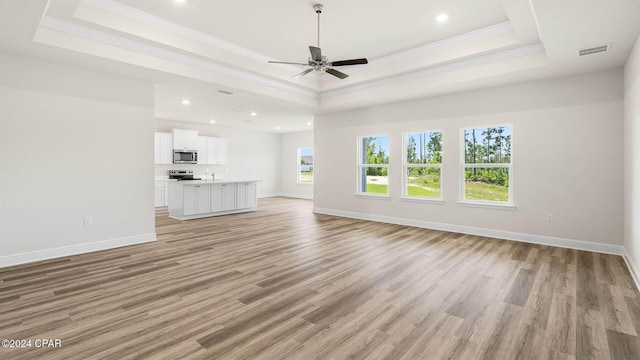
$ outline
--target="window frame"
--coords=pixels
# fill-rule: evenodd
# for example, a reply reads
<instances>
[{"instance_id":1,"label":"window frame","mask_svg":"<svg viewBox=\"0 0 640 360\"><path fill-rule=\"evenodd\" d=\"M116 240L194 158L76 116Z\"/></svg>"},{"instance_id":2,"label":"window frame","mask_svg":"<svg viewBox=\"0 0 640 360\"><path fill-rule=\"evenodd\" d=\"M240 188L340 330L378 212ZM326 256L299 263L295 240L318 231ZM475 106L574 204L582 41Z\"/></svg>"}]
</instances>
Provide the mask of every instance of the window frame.
<instances>
[{"instance_id":1,"label":"window frame","mask_svg":"<svg viewBox=\"0 0 640 360\"><path fill-rule=\"evenodd\" d=\"M391 154L390 156L392 145L391 136L387 134L380 134L378 135L363 135L357 137L357 151L356 155L357 159L356 190L356 195L361 196L374 197L389 198L391 190L388 180L390 179L389 168L391 161ZM363 140L367 138L377 138L379 137L387 137L389 142L389 154L387 154L389 158L389 163L385 164L363 164ZM387 169L387 194L371 193L362 191L363 179L362 175L364 171L362 170L370 167L383 167ZM366 175L364 179L366 185Z\"/></svg>"},{"instance_id":2,"label":"window frame","mask_svg":"<svg viewBox=\"0 0 640 360\"><path fill-rule=\"evenodd\" d=\"M402 195L402 199L415 201L436 202L443 202L444 197L443 194L443 173L444 151L444 131L441 129L434 129L432 130L426 130L406 131L402 133L403 139L403 169L402 180L403 186ZM407 138L409 134L415 134L417 133L440 133L442 137L442 162L438 164L410 164L407 160ZM408 195L408 169L416 167L425 168L431 167L440 169L440 196L438 197L412 196Z\"/></svg>"},{"instance_id":3,"label":"window frame","mask_svg":"<svg viewBox=\"0 0 640 360\"><path fill-rule=\"evenodd\" d=\"M458 203L465 205L484 207L490 207L515 209L514 194L513 172L514 154L514 128L513 124L507 123L498 123L500 124L469 126L460 128L460 143L459 147L460 151L459 158L459 198ZM483 163L467 164L465 156L466 152L465 130L476 129L496 128L497 127L509 127L511 134L511 148L510 163ZM484 200L465 199L465 168L504 168L508 169L508 178L509 182L508 189L508 202Z\"/></svg>"},{"instance_id":4,"label":"window frame","mask_svg":"<svg viewBox=\"0 0 640 360\"><path fill-rule=\"evenodd\" d=\"M313 153L314 152L313 147L305 146L307 147L298 147L297 150L297 168L296 166L297 171L296 178L296 182L297 184L308 185L314 185L314 180L312 175L312 181L310 182L302 182L301 179L301 158L302 160L301 150L308 149L312 149ZM315 163L315 158L314 161Z\"/></svg>"}]
</instances>

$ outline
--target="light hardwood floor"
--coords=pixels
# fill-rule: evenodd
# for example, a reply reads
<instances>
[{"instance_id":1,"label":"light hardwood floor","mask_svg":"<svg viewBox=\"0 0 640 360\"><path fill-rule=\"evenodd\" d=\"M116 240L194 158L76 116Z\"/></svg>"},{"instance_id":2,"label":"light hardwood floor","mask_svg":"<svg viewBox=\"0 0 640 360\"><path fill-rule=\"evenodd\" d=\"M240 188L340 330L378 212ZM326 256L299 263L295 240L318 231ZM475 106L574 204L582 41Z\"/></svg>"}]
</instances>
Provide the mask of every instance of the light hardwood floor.
<instances>
[{"instance_id":1,"label":"light hardwood floor","mask_svg":"<svg viewBox=\"0 0 640 360\"><path fill-rule=\"evenodd\" d=\"M0 349L0 359L256 359L640 359L640 297L621 257L444 232L313 214L311 201L280 198L261 199L257 212L182 222L166 217L166 212L156 213L158 242L0 269L0 339L62 339L61 349Z\"/></svg>"}]
</instances>

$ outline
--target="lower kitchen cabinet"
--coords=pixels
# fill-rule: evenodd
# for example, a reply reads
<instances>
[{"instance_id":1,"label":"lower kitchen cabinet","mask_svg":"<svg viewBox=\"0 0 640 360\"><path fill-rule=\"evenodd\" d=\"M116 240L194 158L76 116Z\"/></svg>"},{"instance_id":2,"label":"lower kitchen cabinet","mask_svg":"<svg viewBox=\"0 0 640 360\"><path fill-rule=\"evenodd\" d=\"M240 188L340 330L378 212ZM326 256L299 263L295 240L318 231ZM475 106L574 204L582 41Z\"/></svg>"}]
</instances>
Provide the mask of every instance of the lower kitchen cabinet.
<instances>
[{"instance_id":1,"label":"lower kitchen cabinet","mask_svg":"<svg viewBox=\"0 0 640 360\"><path fill-rule=\"evenodd\" d=\"M190 215L203 214L211 212L210 201L210 185L192 185L190 186L184 186L184 215Z\"/></svg>"},{"instance_id":2,"label":"lower kitchen cabinet","mask_svg":"<svg viewBox=\"0 0 640 360\"><path fill-rule=\"evenodd\" d=\"M176 219L185 220L204 217L230 214L255 210L257 206L257 202L256 181L244 181L240 182L232 181L215 182L215 183L203 181L181 181L181 182L169 182L169 216Z\"/></svg>"},{"instance_id":3,"label":"lower kitchen cabinet","mask_svg":"<svg viewBox=\"0 0 640 360\"><path fill-rule=\"evenodd\" d=\"M236 209L236 183L229 183L225 184L211 184L211 212L228 211Z\"/></svg>"},{"instance_id":4,"label":"lower kitchen cabinet","mask_svg":"<svg viewBox=\"0 0 640 360\"><path fill-rule=\"evenodd\" d=\"M155 181L154 196L154 203L156 208L160 207L164 207L168 206L168 186L166 181Z\"/></svg>"},{"instance_id":5,"label":"lower kitchen cabinet","mask_svg":"<svg viewBox=\"0 0 640 360\"><path fill-rule=\"evenodd\" d=\"M251 208L256 207L257 203L256 188L256 182L247 182L245 183L239 183L235 186L237 186L236 199L236 204L237 208Z\"/></svg>"}]
</instances>

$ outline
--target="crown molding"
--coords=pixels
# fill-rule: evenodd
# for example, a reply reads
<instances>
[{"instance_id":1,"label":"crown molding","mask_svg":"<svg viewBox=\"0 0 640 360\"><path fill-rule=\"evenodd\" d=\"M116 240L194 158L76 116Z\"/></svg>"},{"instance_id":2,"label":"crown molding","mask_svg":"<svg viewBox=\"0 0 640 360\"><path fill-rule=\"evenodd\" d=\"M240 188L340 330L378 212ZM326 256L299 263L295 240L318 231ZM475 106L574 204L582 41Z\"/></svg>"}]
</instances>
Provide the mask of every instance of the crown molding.
<instances>
[{"instance_id":1,"label":"crown molding","mask_svg":"<svg viewBox=\"0 0 640 360\"><path fill-rule=\"evenodd\" d=\"M443 48L455 46L460 44L503 33L513 31L512 23L506 22L494 25L448 38L403 51L386 56L378 59L372 60L369 64L373 67L395 62L422 55Z\"/></svg>"},{"instance_id":2,"label":"crown molding","mask_svg":"<svg viewBox=\"0 0 640 360\"><path fill-rule=\"evenodd\" d=\"M162 18L112 0L81 0L81 2L142 22L158 27L163 29L207 44L212 46L221 48L230 52L262 62L274 59L265 55L234 44L207 34Z\"/></svg>"},{"instance_id":3,"label":"crown molding","mask_svg":"<svg viewBox=\"0 0 640 360\"><path fill-rule=\"evenodd\" d=\"M419 71L412 72L379 80L376 80L365 83L319 93L320 100L324 100L332 97L385 85L391 83L447 72L455 71L476 66L522 57L545 52L544 44L539 43L498 52L469 59L429 68Z\"/></svg>"},{"instance_id":4,"label":"crown molding","mask_svg":"<svg viewBox=\"0 0 640 360\"><path fill-rule=\"evenodd\" d=\"M84 26L47 15L42 17L39 26L52 30L72 35L100 43L124 49L203 70L214 72L242 80L289 92L295 94L317 99L318 95L316 91L307 90L282 82L275 81L267 77L231 68L227 66L223 66L175 51L168 50L163 48Z\"/></svg>"}]
</instances>

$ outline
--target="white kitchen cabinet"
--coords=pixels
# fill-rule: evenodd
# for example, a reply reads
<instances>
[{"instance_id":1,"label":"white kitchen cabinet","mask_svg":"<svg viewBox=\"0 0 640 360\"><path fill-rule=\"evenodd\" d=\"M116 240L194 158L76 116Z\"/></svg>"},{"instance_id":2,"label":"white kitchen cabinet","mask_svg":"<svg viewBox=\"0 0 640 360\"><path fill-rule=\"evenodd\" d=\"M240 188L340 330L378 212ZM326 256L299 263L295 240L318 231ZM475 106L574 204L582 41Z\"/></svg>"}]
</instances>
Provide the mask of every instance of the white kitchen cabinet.
<instances>
[{"instance_id":1,"label":"white kitchen cabinet","mask_svg":"<svg viewBox=\"0 0 640 360\"><path fill-rule=\"evenodd\" d=\"M256 180L240 181L230 181L208 182L200 180L194 181L172 181L168 182L169 190L169 203L168 208L170 217L181 220L185 220L253 211L257 209L256 186Z\"/></svg>"},{"instance_id":2,"label":"white kitchen cabinet","mask_svg":"<svg viewBox=\"0 0 640 360\"><path fill-rule=\"evenodd\" d=\"M228 141L224 138L203 136L198 136L197 142L198 158L198 164L217 165L227 164L227 154L228 152L227 147Z\"/></svg>"},{"instance_id":3,"label":"white kitchen cabinet","mask_svg":"<svg viewBox=\"0 0 640 360\"><path fill-rule=\"evenodd\" d=\"M210 164L226 164L227 162L228 144L227 139L223 138L213 138L212 137L213 141L209 143L209 147L211 148L213 142L214 154L212 159L211 150L209 150L209 160L208 158Z\"/></svg>"},{"instance_id":4,"label":"white kitchen cabinet","mask_svg":"<svg viewBox=\"0 0 640 360\"><path fill-rule=\"evenodd\" d=\"M155 147L154 156L154 164L173 164L173 137L171 133L154 132L154 143Z\"/></svg>"},{"instance_id":5,"label":"white kitchen cabinet","mask_svg":"<svg viewBox=\"0 0 640 360\"><path fill-rule=\"evenodd\" d=\"M162 207L166 205L164 203L165 199L165 194L164 187L158 188L157 186L155 189L155 193L154 197L155 201L155 207Z\"/></svg>"},{"instance_id":6,"label":"white kitchen cabinet","mask_svg":"<svg viewBox=\"0 0 640 360\"><path fill-rule=\"evenodd\" d=\"M198 136L197 139L197 145L198 159L197 163L200 164L209 164L208 157L208 139L210 138L203 136Z\"/></svg>"},{"instance_id":7,"label":"white kitchen cabinet","mask_svg":"<svg viewBox=\"0 0 640 360\"><path fill-rule=\"evenodd\" d=\"M168 186L166 181L155 181L154 195L154 199L155 207L164 207L168 206Z\"/></svg>"},{"instance_id":8,"label":"white kitchen cabinet","mask_svg":"<svg viewBox=\"0 0 640 360\"><path fill-rule=\"evenodd\" d=\"M173 149L186 150L197 150L198 135L198 131L192 130L177 129L173 129Z\"/></svg>"},{"instance_id":9,"label":"white kitchen cabinet","mask_svg":"<svg viewBox=\"0 0 640 360\"><path fill-rule=\"evenodd\" d=\"M228 211L236 209L236 184L232 183L227 183L223 184L211 184L211 212Z\"/></svg>"},{"instance_id":10,"label":"white kitchen cabinet","mask_svg":"<svg viewBox=\"0 0 640 360\"><path fill-rule=\"evenodd\" d=\"M256 182L247 182L245 183L237 183L236 192L236 206L238 209L247 208L253 208L257 206L256 187Z\"/></svg>"},{"instance_id":11,"label":"white kitchen cabinet","mask_svg":"<svg viewBox=\"0 0 640 360\"><path fill-rule=\"evenodd\" d=\"M210 211L210 185L185 185L184 188L184 215L193 215L209 213Z\"/></svg>"}]
</instances>

